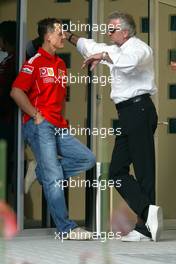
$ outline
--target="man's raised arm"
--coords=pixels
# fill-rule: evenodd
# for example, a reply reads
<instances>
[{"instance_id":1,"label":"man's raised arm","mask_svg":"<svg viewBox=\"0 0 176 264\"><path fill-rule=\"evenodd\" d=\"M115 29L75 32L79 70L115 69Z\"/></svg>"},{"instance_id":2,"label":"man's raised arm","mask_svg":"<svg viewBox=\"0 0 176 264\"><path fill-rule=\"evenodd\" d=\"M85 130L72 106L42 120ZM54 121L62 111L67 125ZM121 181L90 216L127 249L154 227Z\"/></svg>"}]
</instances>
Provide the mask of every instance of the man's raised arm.
<instances>
[{"instance_id":1,"label":"man's raised arm","mask_svg":"<svg viewBox=\"0 0 176 264\"><path fill-rule=\"evenodd\" d=\"M112 63L112 61L108 53L112 48L112 46L109 46L104 43L98 43L96 42L92 39L88 39L76 36L76 35L70 32L65 32L66 38L70 43L77 47L77 49L82 56L86 59L83 64L82 67L84 67L89 64L91 63L92 65L92 70L98 63L102 62L103 63L109 62L107 63Z\"/></svg>"}]
</instances>

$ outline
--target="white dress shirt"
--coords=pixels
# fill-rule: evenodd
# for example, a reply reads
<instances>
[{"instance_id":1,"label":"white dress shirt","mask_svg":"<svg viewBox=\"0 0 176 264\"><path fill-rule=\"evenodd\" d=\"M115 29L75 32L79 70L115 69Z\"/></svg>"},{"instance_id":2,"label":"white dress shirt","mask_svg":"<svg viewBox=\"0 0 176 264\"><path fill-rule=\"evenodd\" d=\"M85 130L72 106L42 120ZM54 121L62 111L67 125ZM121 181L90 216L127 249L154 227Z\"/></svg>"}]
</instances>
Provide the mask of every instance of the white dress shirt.
<instances>
[{"instance_id":1,"label":"white dress shirt","mask_svg":"<svg viewBox=\"0 0 176 264\"><path fill-rule=\"evenodd\" d=\"M157 91L156 86L154 81L153 58L153 53L151 48L147 44L136 37L130 37L122 46L118 47L117 45L107 45L103 43L96 43L93 39L79 38L77 44L77 48L80 53L86 58L91 55L102 52L104 51L108 53L113 63L112 64L105 61L101 61L101 63L105 64L110 68L110 72L112 80L111 87L111 98L115 104L125 101L136 96L148 93L152 95Z\"/></svg>"}]
</instances>

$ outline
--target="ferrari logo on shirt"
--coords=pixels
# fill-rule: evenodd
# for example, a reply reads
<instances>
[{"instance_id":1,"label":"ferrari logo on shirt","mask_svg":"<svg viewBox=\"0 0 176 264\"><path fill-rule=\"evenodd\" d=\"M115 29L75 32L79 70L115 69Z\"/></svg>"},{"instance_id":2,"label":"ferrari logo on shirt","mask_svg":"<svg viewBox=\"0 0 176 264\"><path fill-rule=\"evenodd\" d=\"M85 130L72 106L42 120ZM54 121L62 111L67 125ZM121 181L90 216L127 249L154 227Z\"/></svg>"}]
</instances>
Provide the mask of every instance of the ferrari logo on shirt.
<instances>
[{"instance_id":1,"label":"ferrari logo on shirt","mask_svg":"<svg viewBox=\"0 0 176 264\"><path fill-rule=\"evenodd\" d=\"M48 74L48 76L54 76L54 72L53 68L47 68Z\"/></svg>"},{"instance_id":2,"label":"ferrari logo on shirt","mask_svg":"<svg viewBox=\"0 0 176 264\"><path fill-rule=\"evenodd\" d=\"M65 75L65 71L64 71L60 69L58 69L58 77L64 77Z\"/></svg>"},{"instance_id":3,"label":"ferrari logo on shirt","mask_svg":"<svg viewBox=\"0 0 176 264\"><path fill-rule=\"evenodd\" d=\"M66 81L66 75L65 71L64 71L60 69L58 69L58 77L55 76L55 83L60 83L65 89L64 85L65 87Z\"/></svg>"},{"instance_id":4,"label":"ferrari logo on shirt","mask_svg":"<svg viewBox=\"0 0 176 264\"><path fill-rule=\"evenodd\" d=\"M43 67L42 67L38 70L40 70L40 77L43 77L41 78L46 77L50 77L54 76L54 72L53 68Z\"/></svg>"}]
</instances>

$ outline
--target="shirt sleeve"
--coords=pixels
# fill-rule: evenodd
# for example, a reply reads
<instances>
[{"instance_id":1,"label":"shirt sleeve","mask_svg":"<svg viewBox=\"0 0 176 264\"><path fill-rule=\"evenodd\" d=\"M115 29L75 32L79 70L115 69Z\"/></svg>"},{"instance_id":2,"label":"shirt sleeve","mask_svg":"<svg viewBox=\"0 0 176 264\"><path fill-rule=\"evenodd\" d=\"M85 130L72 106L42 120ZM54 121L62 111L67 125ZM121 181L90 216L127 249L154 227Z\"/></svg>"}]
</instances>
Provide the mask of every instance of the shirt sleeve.
<instances>
[{"instance_id":1,"label":"shirt sleeve","mask_svg":"<svg viewBox=\"0 0 176 264\"><path fill-rule=\"evenodd\" d=\"M27 92L31 87L34 81L34 75L35 69L34 65L30 64L27 62L25 62L22 67L17 77L13 83L12 86L12 88L17 88L23 90L25 92Z\"/></svg>"},{"instance_id":2,"label":"shirt sleeve","mask_svg":"<svg viewBox=\"0 0 176 264\"><path fill-rule=\"evenodd\" d=\"M153 53L151 48L146 46L138 46L140 47L135 47L135 49L128 49L124 51L119 52L118 54L110 51L109 54L110 57L113 63L113 67L118 69L120 71L127 74L133 71L135 68L144 66L144 65L150 63L148 62L152 61L153 55L152 56Z\"/></svg>"},{"instance_id":3,"label":"shirt sleeve","mask_svg":"<svg viewBox=\"0 0 176 264\"><path fill-rule=\"evenodd\" d=\"M91 56L91 55L105 51L107 51L108 52L111 48L113 46L109 46L104 43L98 43L93 40L94 39L79 38L78 42L77 43L77 49L84 58Z\"/></svg>"}]
</instances>

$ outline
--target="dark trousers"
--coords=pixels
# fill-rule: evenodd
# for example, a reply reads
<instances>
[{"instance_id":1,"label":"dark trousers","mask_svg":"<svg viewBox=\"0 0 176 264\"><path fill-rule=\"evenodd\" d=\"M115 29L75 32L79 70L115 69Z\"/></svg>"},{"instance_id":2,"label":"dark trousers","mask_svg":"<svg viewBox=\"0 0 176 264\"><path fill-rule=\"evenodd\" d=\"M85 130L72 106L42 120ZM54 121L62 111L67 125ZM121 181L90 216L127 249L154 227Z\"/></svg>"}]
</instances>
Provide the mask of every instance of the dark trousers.
<instances>
[{"instance_id":1,"label":"dark trousers","mask_svg":"<svg viewBox=\"0 0 176 264\"><path fill-rule=\"evenodd\" d=\"M154 137L154 133L157 126L157 115L155 107L150 97L147 97L138 102L132 103L129 105L119 109L117 108L119 116L119 122L122 134L116 137L115 144L112 155L109 174L111 179L115 180L121 180L121 187L116 187L117 190L131 208L142 220L146 221L143 216L144 210L151 204L155 204L155 158ZM131 163L133 164L135 176L129 174L129 167ZM141 228L145 230L140 233L147 234L143 224Z\"/></svg>"}]
</instances>

